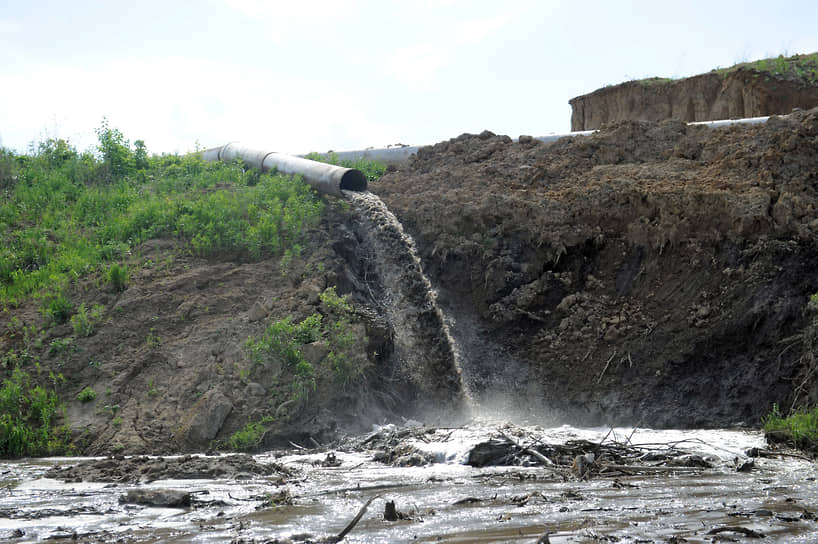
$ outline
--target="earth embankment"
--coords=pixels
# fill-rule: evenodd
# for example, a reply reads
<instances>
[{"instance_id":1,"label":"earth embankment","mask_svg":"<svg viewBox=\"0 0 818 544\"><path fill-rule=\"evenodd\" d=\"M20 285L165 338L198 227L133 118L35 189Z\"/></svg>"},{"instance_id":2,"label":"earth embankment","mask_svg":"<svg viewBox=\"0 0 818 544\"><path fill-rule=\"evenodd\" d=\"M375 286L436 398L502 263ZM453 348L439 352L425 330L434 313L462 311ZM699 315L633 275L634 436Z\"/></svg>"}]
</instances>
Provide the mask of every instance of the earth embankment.
<instances>
[{"instance_id":1,"label":"earth embankment","mask_svg":"<svg viewBox=\"0 0 818 544\"><path fill-rule=\"evenodd\" d=\"M679 80L648 79L628 82L599 89L591 93L573 98L568 102L572 105L571 131L593 130L609 124L629 120L661 121L667 119L676 119L687 122L743 118L781 114L788 114L795 108L809 109L818 105L818 85L803 80L774 77L768 73L746 68L742 68L726 73L711 72Z\"/></svg>"},{"instance_id":2,"label":"earth embankment","mask_svg":"<svg viewBox=\"0 0 818 544\"><path fill-rule=\"evenodd\" d=\"M549 146L522 136L519 142L489 133L461 136L421 150L413 161L372 185L417 240L425 269L440 292L440 302L452 318L473 387L487 403L498 399L524 413L576 424L638 424L660 426L756 425L772 405L816 400L814 349L816 324L808 301L818 288L818 218L818 108L758 125L737 125L716 129L677 122L622 122L589 137L565 138Z\"/></svg>"}]
</instances>

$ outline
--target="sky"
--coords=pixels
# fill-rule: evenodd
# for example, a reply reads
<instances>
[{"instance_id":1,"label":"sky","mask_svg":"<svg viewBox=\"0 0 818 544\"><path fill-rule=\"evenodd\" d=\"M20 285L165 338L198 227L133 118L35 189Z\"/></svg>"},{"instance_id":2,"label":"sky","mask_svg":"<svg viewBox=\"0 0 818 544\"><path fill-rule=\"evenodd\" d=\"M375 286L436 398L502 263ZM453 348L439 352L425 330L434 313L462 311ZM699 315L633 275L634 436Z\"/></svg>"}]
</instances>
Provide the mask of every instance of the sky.
<instances>
[{"instance_id":1,"label":"sky","mask_svg":"<svg viewBox=\"0 0 818 544\"><path fill-rule=\"evenodd\" d=\"M150 153L177 153L238 141L267 150L290 153L382 147L397 143L423 145L486 129L511 136L561 133L570 131L570 99L607 85L652 76L680 78L759 58L818 51L818 3L814 0L617 1L497 0L254 0L26 1L0 0L0 145L22 152L46 138L65 138L81 151L96 146L95 131L104 118L131 141L143 139Z\"/></svg>"}]
</instances>

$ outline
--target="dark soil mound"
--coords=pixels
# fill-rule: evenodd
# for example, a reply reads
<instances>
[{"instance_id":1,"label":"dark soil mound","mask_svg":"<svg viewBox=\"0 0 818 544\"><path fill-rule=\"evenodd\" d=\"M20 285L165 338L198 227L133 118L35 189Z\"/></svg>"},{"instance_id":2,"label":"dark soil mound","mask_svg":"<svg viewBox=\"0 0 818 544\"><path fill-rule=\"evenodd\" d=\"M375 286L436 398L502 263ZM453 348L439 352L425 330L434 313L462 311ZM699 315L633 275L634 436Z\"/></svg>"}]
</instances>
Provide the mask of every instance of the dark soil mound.
<instances>
[{"instance_id":1,"label":"dark soil mound","mask_svg":"<svg viewBox=\"0 0 818 544\"><path fill-rule=\"evenodd\" d=\"M716 129L671 122L625 122L588 137L564 139L549 146L523 136L518 143L490 133L463 136L422 149L409 164L371 185L416 239L425 269L439 293L442 307L454 320L453 332L465 353L464 371L486 406L496 399L520 411L576 424L631 423L658 426L718 426L739 423L756 425L774 402L788 406L795 400L815 400L818 390L813 377L814 315L808 308L809 297L818 289L818 218L818 109L755 125L738 125Z\"/></svg>"},{"instance_id":2,"label":"dark soil mound","mask_svg":"<svg viewBox=\"0 0 818 544\"><path fill-rule=\"evenodd\" d=\"M259 476L278 476L282 480L291 474L290 470L278 464L261 464L248 455L232 455L219 457L187 456L176 458L150 457L111 457L106 459L84 461L69 467L53 467L44 476L69 482L91 481L98 482L136 483L153 481L163 479L212 479L217 478L246 479Z\"/></svg>"}]
</instances>

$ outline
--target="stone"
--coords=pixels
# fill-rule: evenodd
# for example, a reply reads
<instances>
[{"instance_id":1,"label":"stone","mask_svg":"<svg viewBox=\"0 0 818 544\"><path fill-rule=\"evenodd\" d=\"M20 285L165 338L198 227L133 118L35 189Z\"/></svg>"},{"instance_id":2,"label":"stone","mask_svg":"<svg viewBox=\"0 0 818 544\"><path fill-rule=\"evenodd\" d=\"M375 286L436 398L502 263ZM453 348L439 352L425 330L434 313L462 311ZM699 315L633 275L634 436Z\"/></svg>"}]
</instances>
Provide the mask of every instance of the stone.
<instances>
[{"instance_id":1,"label":"stone","mask_svg":"<svg viewBox=\"0 0 818 544\"><path fill-rule=\"evenodd\" d=\"M257 397L264 396L265 392L264 388L261 384L254 382L250 382L252 383L248 383L244 390L245 396L252 397Z\"/></svg>"},{"instance_id":2,"label":"stone","mask_svg":"<svg viewBox=\"0 0 818 544\"><path fill-rule=\"evenodd\" d=\"M127 494L120 496L119 502L122 504L136 504L160 507L190 507L192 500L192 493L179 490L167 489L134 489L127 492Z\"/></svg>"},{"instance_id":3,"label":"stone","mask_svg":"<svg viewBox=\"0 0 818 544\"><path fill-rule=\"evenodd\" d=\"M177 441L189 446L198 447L206 447L209 443L218 433L233 407L229 399L222 392L215 390L210 390L189 409L183 418L181 427L176 436Z\"/></svg>"},{"instance_id":4,"label":"stone","mask_svg":"<svg viewBox=\"0 0 818 544\"><path fill-rule=\"evenodd\" d=\"M262 304L256 301L252 306L248 312L247 318L250 322L254 322L259 321L267 317L268 313Z\"/></svg>"},{"instance_id":5,"label":"stone","mask_svg":"<svg viewBox=\"0 0 818 544\"><path fill-rule=\"evenodd\" d=\"M301 347L301 352L305 360L313 364L318 364L329 354L330 350L329 346L324 341L311 342L313 343L306 344Z\"/></svg>"}]
</instances>

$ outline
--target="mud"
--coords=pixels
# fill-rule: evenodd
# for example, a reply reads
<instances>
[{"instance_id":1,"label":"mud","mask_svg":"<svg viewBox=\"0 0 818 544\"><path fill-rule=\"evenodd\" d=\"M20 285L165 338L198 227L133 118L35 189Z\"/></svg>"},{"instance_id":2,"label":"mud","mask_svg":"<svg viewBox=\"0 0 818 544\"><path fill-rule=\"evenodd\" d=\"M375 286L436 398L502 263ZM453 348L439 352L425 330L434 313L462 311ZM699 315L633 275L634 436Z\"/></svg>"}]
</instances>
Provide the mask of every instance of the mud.
<instances>
[{"instance_id":1,"label":"mud","mask_svg":"<svg viewBox=\"0 0 818 544\"><path fill-rule=\"evenodd\" d=\"M181 480L188 479L214 479L218 478L249 479L255 476L280 475L282 483L287 476L292 475L291 471L280 465L273 463L260 464L249 455L231 455L219 457L207 457L195 455L187 455L180 457L130 457L118 456L100 460L92 459L65 467L57 466L46 472L45 477L61 480L67 483L85 482L148 483L156 480L171 479Z\"/></svg>"},{"instance_id":2,"label":"mud","mask_svg":"<svg viewBox=\"0 0 818 544\"><path fill-rule=\"evenodd\" d=\"M484 421L457 428L398 427L390 425L313 450L274 451L252 457L254 464L283 466L289 476L283 482L279 473L186 480L167 479L150 483L66 483L46 477L54 464L65 464L64 459L11 461L0 463L0 537L18 543L70 538L82 542L185 542L300 543L333 541L359 512L363 513L343 542L535 542L547 532L552 544L605 542L646 543L740 541L759 533L766 542L813 542L818 534L818 490L811 461L770 452L750 459L746 453L764 449L763 437L757 432L717 431L659 431L625 428L610 429L546 428ZM384 447L413 449L432 460L422 466L395 466L376 459ZM465 464L488 444L505 458L501 464L477 467ZM596 454L585 473L573 469L575 457ZM553 465L545 465L529 452L532 448L548 456ZM738 472L737 467L753 459L753 468ZM207 456L201 459L214 464L220 457Z\"/></svg>"},{"instance_id":3,"label":"mud","mask_svg":"<svg viewBox=\"0 0 818 544\"><path fill-rule=\"evenodd\" d=\"M567 138L548 146L522 136L519 142L487 132L463 136L422 149L413 161L371 185L416 240L424 266L463 353L464 371L482 409L535 417L546 423L621 424L640 422L654 426L755 426L776 402L782 406L816 401L815 316L808 299L818 288L815 266L818 256L816 208L818 192L818 109L755 125L713 129L674 122L623 122L589 137Z\"/></svg>"}]
</instances>

